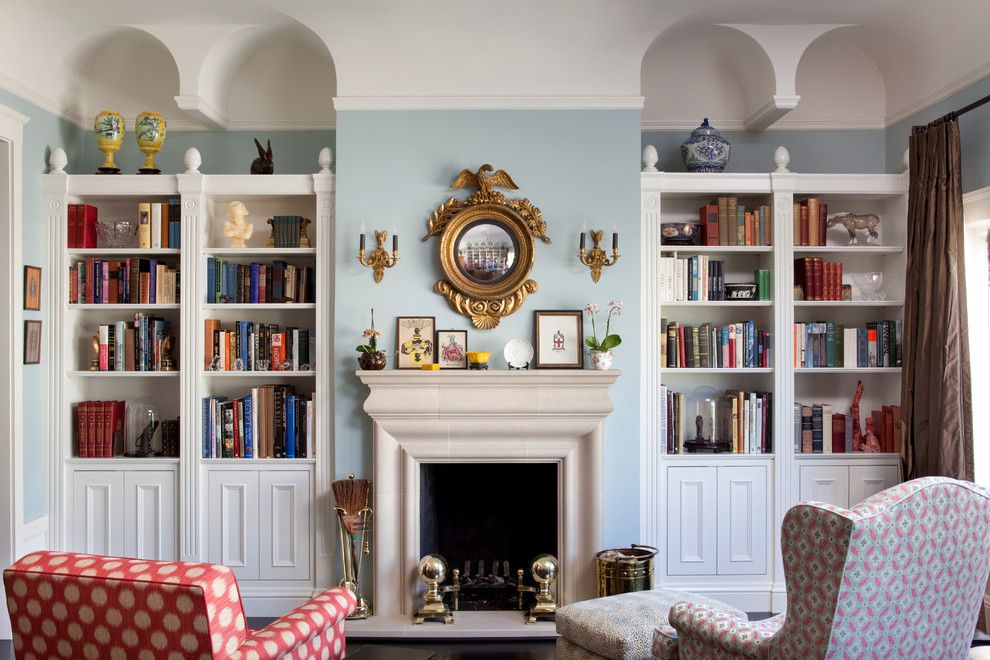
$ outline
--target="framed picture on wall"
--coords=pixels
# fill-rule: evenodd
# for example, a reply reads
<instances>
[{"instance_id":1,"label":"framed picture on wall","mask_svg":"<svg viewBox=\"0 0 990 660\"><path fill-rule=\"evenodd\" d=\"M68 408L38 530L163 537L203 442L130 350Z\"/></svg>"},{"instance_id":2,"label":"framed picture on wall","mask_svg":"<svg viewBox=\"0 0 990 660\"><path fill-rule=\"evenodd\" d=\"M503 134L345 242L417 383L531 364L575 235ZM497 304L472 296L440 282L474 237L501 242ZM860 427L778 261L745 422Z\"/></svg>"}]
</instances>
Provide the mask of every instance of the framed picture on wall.
<instances>
[{"instance_id":1,"label":"framed picture on wall","mask_svg":"<svg viewBox=\"0 0 990 660\"><path fill-rule=\"evenodd\" d=\"M418 369L423 365L435 364L435 317L409 317L401 316L396 318L396 334L397 360L396 369Z\"/></svg>"},{"instance_id":2,"label":"framed picture on wall","mask_svg":"<svg viewBox=\"0 0 990 660\"><path fill-rule=\"evenodd\" d=\"M583 368L583 313L579 310L534 310L534 331L535 363L536 368Z\"/></svg>"},{"instance_id":3,"label":"framed picture on wall","mask_svg":"<svg viewBox=\"0 0 990 660\"><path fill-rule=\"evenodd\" d=\"M41 288L42 270L40 267L24 265L24 296L23 309L31 311L40 311L41 307Z\"/></svg>"},{"instance_id":4,"label":"framed picture on wall","mask_svg":"<svg viewBox=\"0 0 990 660\"><path fill-rule=\"evenodd\" d=\"M24 347L23 364L40 364L42 320L25 320L24 324Z\"/></svg>"},{"instance_id":5,"label":"framed picture on wall","mask_svg":"<svg viewBox=\"0 0 990 660\"><path fill-rule=\"evenodd\" d=\"M467 330L437 330L435 343L437 354L437 362L441 369L467 369L468 365L467 356Z\"/></svg>"}]
</instances>

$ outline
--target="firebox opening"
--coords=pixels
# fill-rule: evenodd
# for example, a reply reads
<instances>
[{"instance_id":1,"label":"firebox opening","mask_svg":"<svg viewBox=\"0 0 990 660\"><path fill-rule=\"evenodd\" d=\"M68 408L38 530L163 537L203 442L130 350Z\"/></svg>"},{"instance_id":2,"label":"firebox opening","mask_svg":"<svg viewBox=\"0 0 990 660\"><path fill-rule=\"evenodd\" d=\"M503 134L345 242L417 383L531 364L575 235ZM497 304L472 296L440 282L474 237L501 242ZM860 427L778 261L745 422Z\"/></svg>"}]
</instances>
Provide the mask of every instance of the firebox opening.
<instances>
[{"instance_id":1,"label":"firebox opening","mask_svg":"<svg viewBox=\"0 0 990 660\"><path fill-rule=\"evenodd\" d=\"M421 467L420 500L420 555L440 554L448 561L450 571L444 584L451 584L453 568L461 570L460 610L507 610L516 608L516 571L523 568L525 584L534 584L529 569L532 559L539 554L548 553L558 557L558 465L554 463L423 463Z\"/></svg>"}]
</instances>

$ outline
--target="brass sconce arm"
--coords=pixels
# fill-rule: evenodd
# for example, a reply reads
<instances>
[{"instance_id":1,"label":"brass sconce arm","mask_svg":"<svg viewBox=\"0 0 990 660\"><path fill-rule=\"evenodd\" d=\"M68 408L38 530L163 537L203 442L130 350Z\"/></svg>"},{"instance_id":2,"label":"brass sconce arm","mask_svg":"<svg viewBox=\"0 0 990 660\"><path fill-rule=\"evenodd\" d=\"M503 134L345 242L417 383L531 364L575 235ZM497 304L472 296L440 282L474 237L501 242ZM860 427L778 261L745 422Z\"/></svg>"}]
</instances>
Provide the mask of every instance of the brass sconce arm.
<instances>
[{"instance_id":1,"label":"brass sconce arm","mask_svg":"<svg viewBox=\"0 0 990 660\"><path fill-rule=\"evenodd\" d=\"M600 280L602 268L614 265L618 260L620 256L618 248L618 233L613 231L612 255L611 260L603 249L599 246L604 235L604 230L590 230L590 234L593 242L593 246L589 253L585 250L585 234L582 230L580 241L579 259L582 264L590 268L592 280L596 283Z\"/></svg>"},{"instance_id":2,"label":"brass sconce arm","mask_svg":"<svg viewBox=\"0 0 990 660\"><path fill-rule=\"evenodd\" d=\"M398 259L398 235L393 235L393 239L391 255L384 249L384 244L390 232L374 230L377 246L370 254L366 256L365 241L365 234L361 232L358 260L362 265L373 269L374 282L379 283L383 280L384 269L394 267Z\"/></svg>"}]
</instances>

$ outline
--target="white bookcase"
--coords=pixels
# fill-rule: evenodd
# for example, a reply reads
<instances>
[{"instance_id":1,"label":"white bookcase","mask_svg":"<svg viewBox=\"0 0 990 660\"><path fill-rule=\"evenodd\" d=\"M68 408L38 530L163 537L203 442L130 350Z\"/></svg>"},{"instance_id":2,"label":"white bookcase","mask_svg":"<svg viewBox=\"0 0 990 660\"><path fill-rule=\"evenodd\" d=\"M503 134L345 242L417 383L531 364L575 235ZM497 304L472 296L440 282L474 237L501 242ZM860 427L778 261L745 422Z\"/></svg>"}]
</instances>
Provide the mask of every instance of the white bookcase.
<instances>
[{"instance_id":1,"label":"white bookcase","mask_svg":"<svg viewBox=\"0 0 990 660\"><path fill-rule=\"evenodd\" d=\"M786 164L774 173L710 174L647 172L641 173L643 352L646 363L642 378L641 538L661 551L657 564L657 583L665 587L710 594L750 611L783 611L786 595L778 533L786 509L803 499L817 499L848 507L900 480L900 458L894 454L801 454L794 451L793 403L831 403L835 411L846 413L858 379L864 380L865 392L860 406L862 419L873 409L900 400L900 368L794 368L793 322L828 320L854 325L869 320L903 318L904 254L908 176L880 174L799 174L786 171ZM698 386L773 392L773 448L770 454L668 454L659 434L661 384L688 395ZM664 368L660 352L661 318L694 326L706 321L723 323L751 320L772 333L773 361L765 368L732 369ZM772 301L663 302L659 296L658 257L702 254L725 261L726 281L753 281L752 272L759 268L773 270ZM698 208L720 196L734 196L745 206L768 205L773 213L773 245L756 247L661 245L660 222L698 222ZM793 246L792 204L813 195L829 205L829 213L841 210L876 213L882 218L880 245ZM887 294L885 301L806 302L794 300L793 261L808 255L844 262L844 283L851 283L850 274L882 270Z\"/></svg>"},{"instance_id":2,"label":"white bookcase","mask_svg":"<svg viewBox=\"0 0 990 660\"><path fill-rule=\"evenodd\" d=\"M117 176L49 174L43 177L44 208L49 231L51 272L47 277L52 306L50 373L51 397L51 491L52 547L154 558L226 563L235 568L250 615L278 615L332 583L332 513L325 503L333 476L332 421L325 412L332 400L332 360L334 177L325 161L320 171L312 175L202 175L195 168L179 175ZM313 397L316 414L315 456L296 459L202 458L202 398L213 395L244 396L259 384L290 384ZM132 400L142 395L154 398L166 419L180 417L180 458L77 458L72 404L82 400L106 399ZM225 330L236 321L258 321L315 330L319 350L309 370L289 372L216 372L205 369L204 319L219 319ZM177 305L68 304L68 265L87 256L152 256L180 266L181 298ZM171 197L181 198L181 249L67 249L67 204L88 203L99 208L99 218L135 218L138 201L165 201ZM207 304L207 260L210 256L240 263L278 260L315 267L315 302L302 304ZM178 367L174 372L89 372L89 340L99 324L126 319L140 310L167 318L176 339L174 354ZM299 215L313 220L307 229L313 248L267 248L270 227L264 221L274 215ZM255 230L245 249L233 249L221 233L228 203L236 199L245 203Z\"/></svg>"}]
</instances>

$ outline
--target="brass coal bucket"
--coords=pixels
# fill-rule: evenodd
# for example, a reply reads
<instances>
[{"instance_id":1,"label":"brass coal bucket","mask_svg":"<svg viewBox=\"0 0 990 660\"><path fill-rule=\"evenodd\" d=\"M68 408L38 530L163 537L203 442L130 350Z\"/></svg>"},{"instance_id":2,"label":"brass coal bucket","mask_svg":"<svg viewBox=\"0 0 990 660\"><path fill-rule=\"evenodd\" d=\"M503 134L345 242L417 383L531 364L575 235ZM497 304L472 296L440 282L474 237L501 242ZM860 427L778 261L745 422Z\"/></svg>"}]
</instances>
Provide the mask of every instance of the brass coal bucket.
<instances>
[{"instance_id":1,"label":"brass coal bucket","mask_svg":"<svg viewBox=\"0 0 990 660\"><path fill-rule=\"evenodd\" d=\"M654 576L653 561L659 550L650 546L634 544L628 548L619 548L601 551L596 554L596 561L598 588L598 596L603 597L630 592L652 590Z\"/></svg>"}]
</instances>

